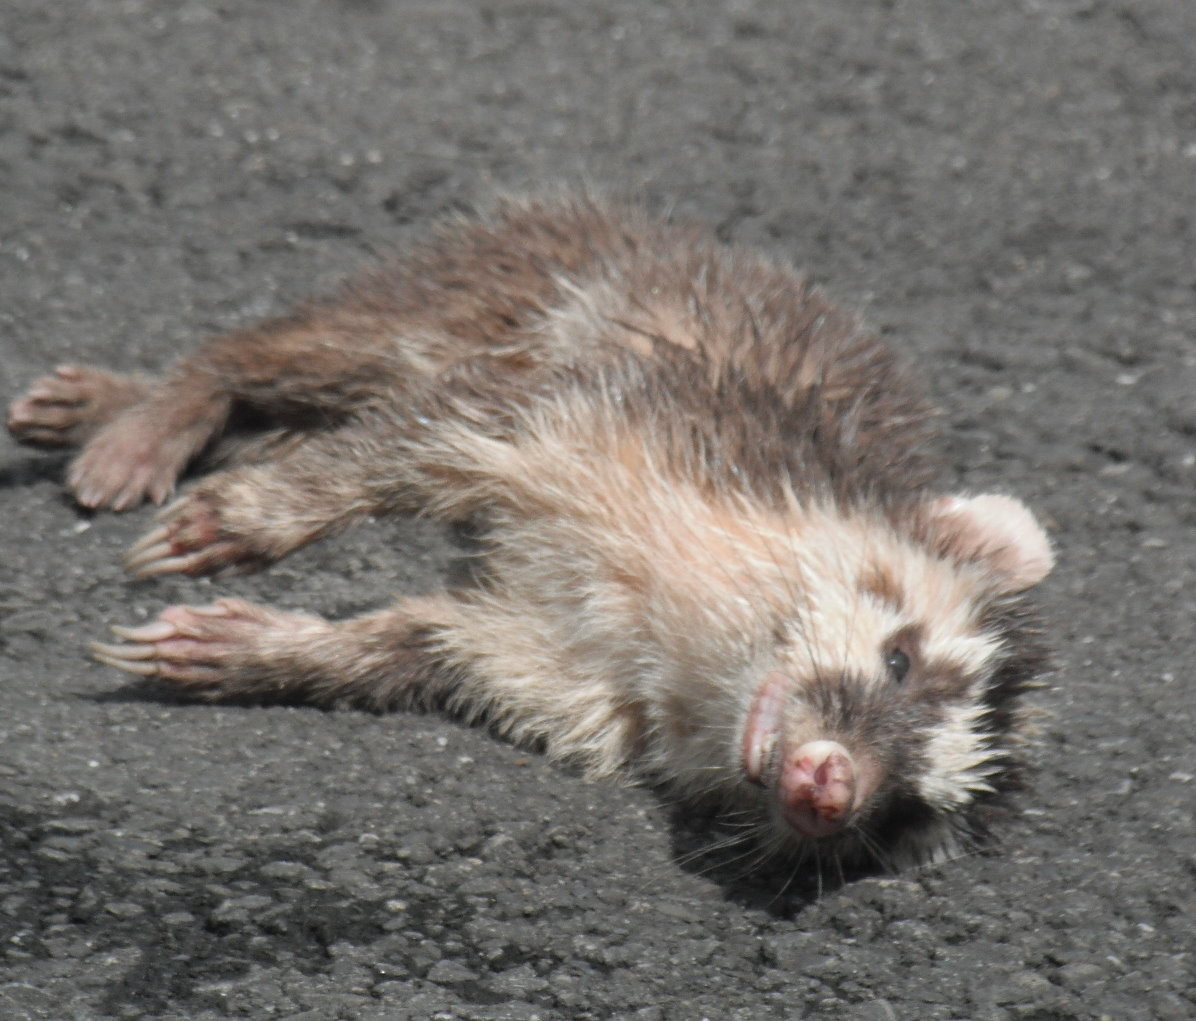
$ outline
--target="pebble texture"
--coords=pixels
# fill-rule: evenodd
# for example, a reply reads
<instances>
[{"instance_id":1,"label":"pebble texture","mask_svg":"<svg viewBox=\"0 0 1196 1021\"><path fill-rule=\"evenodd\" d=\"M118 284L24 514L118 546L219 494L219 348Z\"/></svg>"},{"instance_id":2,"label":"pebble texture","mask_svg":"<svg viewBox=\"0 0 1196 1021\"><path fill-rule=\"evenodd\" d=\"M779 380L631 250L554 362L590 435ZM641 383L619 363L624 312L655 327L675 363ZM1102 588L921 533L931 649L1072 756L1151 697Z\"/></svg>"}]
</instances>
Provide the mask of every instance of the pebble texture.
<instances>
[{"instance_id":1,"label":"pebble texture","mask_svg":"<svg viewBox=\"0 0 1196 1021\"><path fill-rule=\"evenodd\" d=\"M651 792L585 783L536 756L438 716L209 707L178 702L87 661L84 643L173 603L228 593L341 617L432 584L454 557L453 537L421 523L381 521L301 553L258 577L128 583L118 553L148 526L150 513L86 516L61 494L61 458L34 456L0 439L0 1016L9 1019L636 1019L1176 1019L1196 1017L1196 765L1196 638L1196 6L1188 0L674 0L594 2L322 0L5 0L0 19L0 390L11 397L47 366L70 359L152 368L204 334L277 310L414 234L433 217L502 189L592 182L713 224L724 237L766 246L803 265L922 364L947 415L950 468L961 485L1012 490L1040 509L1058 544L1060 567L1042 593L1059 653L1032 757L1038 773L999 849L934 868L824 888L738 881L691 853L694 836Z\"/></svg>"}]
</instances>

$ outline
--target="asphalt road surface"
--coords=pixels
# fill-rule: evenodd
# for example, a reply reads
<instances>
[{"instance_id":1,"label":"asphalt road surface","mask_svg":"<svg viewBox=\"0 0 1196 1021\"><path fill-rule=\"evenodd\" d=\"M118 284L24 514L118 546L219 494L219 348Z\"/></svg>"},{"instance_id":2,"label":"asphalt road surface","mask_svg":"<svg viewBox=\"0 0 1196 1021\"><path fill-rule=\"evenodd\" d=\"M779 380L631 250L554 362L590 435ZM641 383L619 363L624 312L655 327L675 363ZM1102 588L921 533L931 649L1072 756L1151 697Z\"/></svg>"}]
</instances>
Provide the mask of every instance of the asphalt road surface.
<instances>
[{"instance_id":1,"label":"asphalt road surface","mask_svg":"<svg viewBox=\"0 0 1196 1021\"><path fill-rule=\"evenodd\" d=\"M953 483L1015 492L1041 511L1057 545L1060 566L1041 592L1058 661L1030 755L1037 774L995 851L895 876L864 877L815 896L733 878L689 856L695 837L650 790L593 784L445 716L189 705L89 661L85 642L175 603L229 594L343 617L433 584L455 555L454 537L421 523L383 520L297 554L262 575L225 581L128 582L118 560L152 514L83 514L60 489L63 460L0 443L0 1017L11 1019L164 1018L415 1019L844 1019L1189 1018L1196 1016L1196 640L1196 5L1189 0L606 0L596 3L340 0L5 0L0 15L0 385L8 398L62 360L158 367L201 335L275 312L421 231L438 215L507 190L596 183L793 259L923 365L945 418Z\"/></svg>"}]
</instances>

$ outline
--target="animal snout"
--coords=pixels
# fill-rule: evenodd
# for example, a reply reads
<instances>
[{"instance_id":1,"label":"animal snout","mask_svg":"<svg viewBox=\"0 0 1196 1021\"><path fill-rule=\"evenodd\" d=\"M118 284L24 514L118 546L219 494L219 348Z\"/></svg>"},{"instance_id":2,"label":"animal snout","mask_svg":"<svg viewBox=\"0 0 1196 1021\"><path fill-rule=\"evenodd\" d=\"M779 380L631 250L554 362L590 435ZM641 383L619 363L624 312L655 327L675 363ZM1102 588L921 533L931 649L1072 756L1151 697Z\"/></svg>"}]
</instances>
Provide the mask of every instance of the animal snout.
<instances>
[{"instance_id":1,"label":"animal snout","mask_svg":"<svg viewBox=\"0 0 1196 1021\"><path fill-rule=\"evenodd\" d=\"M833 740L814 740L802 744L785 757L781 764L777 790L781 811L787 822L803 835L812 838L823 838L839 832L849 820L857 802L858 772L852 757L842 745Z\"/></svg>"}]
</instances>

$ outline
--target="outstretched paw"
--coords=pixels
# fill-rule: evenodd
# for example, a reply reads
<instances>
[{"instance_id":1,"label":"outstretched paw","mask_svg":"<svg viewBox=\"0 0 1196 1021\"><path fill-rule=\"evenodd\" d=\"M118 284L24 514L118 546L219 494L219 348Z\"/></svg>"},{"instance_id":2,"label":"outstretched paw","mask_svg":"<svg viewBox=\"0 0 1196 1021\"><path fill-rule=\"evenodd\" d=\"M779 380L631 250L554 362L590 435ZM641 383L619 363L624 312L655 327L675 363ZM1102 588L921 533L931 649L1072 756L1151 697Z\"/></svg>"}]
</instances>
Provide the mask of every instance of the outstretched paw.
<instances>
[{"instance_id":1,"label":"outstretched paw","mask_svg":"<svg viewBox=\"0 0 1196 1021\"><path fill-rule=\"evenodd\" d=\"M56 368L53 373L36 380L25 393L9 405L6 422L7 428L17 442L34 447L63 448L81 445L104 423L121 410L143 399L147 389L144 381L85 366L64 365Z\"/></svg>"},{"instance_id":2,"label":"outstretched paw","mask_svg":"<svg viewBox=\"0 0 1196 1021\"><path fill-rule=\"evenodd\" d=\"M196 492L183 496L158 514L159 524L130 549L125 560L126 570L140 578L172 573L195 575L211 574L223 571L247 573L264 567L269 558L249 545L244 538L232 534L225 526L216 499L207 494Z\"/></svg>"},{"instance_id":3,"label":"outstretched paw","mask_svg":"<svg viewBox=\"0 0 1196 1021\"><path fill-rule=\"evenodd\" d=\"M178 449L177 441L161 435L159 426L138 413L140 409L133 409L130 413L113 421L94 436L68 470L67 482L79 503L90 508L108 507L117 511L131 509L147 499L160 504L172 493L178 476L189 458L189 448Z\"/></svg>"},{"instance_id":4,"label":"outstretched paw","mask_svg":"<svg viewBox=\"0 0 1196 1021\"><path fill-rule=\"evenodd\" d=\"M226 598L202 607L178 605L166 608L155 622L137 627L113 627L114 634L123 641L117 644L91 643L92 655L101 662L136 675L162 679L201 697L213 699L280 694L287 688L287 671L278 669L279 651L304 644L330 627L318 618L268 609L238 599Z\"/></svg>"}]
</instances>

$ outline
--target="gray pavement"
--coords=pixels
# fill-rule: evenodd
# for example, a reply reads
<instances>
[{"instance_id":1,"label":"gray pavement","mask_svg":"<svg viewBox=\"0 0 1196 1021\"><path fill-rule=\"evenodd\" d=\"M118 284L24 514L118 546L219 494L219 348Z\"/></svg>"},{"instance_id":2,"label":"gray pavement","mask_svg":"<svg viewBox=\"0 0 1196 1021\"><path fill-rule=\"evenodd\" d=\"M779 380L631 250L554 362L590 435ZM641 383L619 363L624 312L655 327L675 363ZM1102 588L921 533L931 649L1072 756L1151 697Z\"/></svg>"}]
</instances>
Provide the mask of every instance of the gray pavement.
<instances>
[{"instance_id":1,"label":"gray pavement","mask_svg":"<svg viewBox=\"0 0 1196 1021\"><path fill-rule=\"evenodd\" d=\"M1013 491L1041 510L1059 548L1059 570L1042 590L1058 662L1030 755L1037 772L995 851L896 876L858 879L820 896L732 879L687 854L696 839L650 791L586 783L529 752L440 716L197 706L135 684L85 658L85 642L173 603L231 594L342 617L434 583L454 555L453 537L411 521L375 522L248 579L130 583L119 570L119 552L147 528L151 513L84 515L61 493L62 458L36 456L0 439L0 1018L755 1019L1191 1018L1196 1015L1196 654L1196 6L1188 0L606 0L596 3L340 0L6 0L0 14L0 387L6 399L60 360L156 367L202 335L280 309L493 190L596 183L794 259L922 364L947 417L949 466L958 484Z\"/></svg>"}]
</instances>

